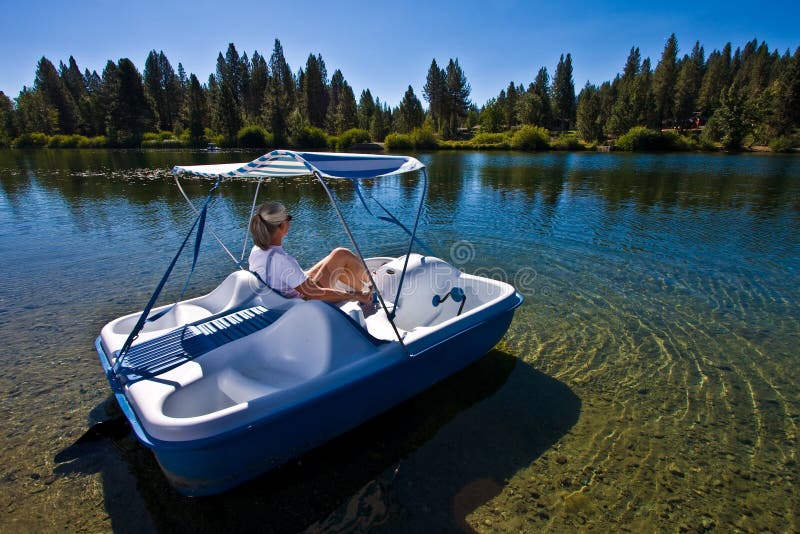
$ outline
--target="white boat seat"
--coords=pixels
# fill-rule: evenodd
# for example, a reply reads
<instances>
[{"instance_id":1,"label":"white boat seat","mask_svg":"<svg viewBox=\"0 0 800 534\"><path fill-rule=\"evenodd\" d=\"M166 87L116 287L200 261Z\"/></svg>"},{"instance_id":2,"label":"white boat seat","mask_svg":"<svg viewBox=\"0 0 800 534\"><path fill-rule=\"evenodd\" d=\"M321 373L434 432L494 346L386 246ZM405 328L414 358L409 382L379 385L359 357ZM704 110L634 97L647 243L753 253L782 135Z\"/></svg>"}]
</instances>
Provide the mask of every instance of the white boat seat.
<instances>
[{"instance_id":1,"label":"white boat seat","mask_svg":"<svg viewBox=\"0 0 800 534\"><path fill-rule=\"evenodd\" d=\"M257 306L202 320L171 331L163 335L135 345L122 357L119 374L129 383L158 375L227 343L254 333L272 324L283 313L261 306Z\"/></svg>"}]
</instances>

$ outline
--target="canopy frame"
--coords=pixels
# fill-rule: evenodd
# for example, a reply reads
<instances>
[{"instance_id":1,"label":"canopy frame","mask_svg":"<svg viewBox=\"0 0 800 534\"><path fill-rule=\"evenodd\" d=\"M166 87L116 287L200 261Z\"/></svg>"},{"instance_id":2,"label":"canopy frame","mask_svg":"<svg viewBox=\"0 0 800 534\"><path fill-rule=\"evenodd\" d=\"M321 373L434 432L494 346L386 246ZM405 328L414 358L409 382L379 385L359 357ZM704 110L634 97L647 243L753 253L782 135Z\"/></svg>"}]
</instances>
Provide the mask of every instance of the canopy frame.
<instances>
[{"instance_id":1,"label":"canopy frame","mask_svg":"<svg viewBox=\"0 0 800 534\"><path fill-rule=\"evenodd\" d=\"M312 175L319 181L326 193L362 265L366 271L373 289L405 354L411 356L394 321L409 258L415 239L424 249L430 250L415 237L427 189L427 174L425 165L414 158L402 156L382 156L358 154L323 153L301 153L283 150L275 150L249 163L239 164L188 166L174 166L173 172L180 191L193 210L198 216L184 242L142 313L137 323L117 356L119 362L146 323L160 317L163 312L152 317L148 316L186 243L196 226L197 233L191 277L197 258L203 227L206 223L206 212L214 193L224 178L258 178L250 216L254 213L260 186L264 178L288 178ZM358 180L379 178L385 176L408 173L417 170L422 172L423 188L413 228L411 232L381 204L377 203L391 218L377 217L398 225L411 236L392 310L390 311L377 285L358 244L328 184L326 179L350 179L367 211L371 213L358 189ZM210 191L201 210L196 208L181 187L179 177L182 173L217 179ZM238 261L212 229L212 234L241 270L245 270L243 263L249 236L245 231L242 258ZM189 282L188 278L184 286L184 292Z\"/></svg>"}]
</instances>

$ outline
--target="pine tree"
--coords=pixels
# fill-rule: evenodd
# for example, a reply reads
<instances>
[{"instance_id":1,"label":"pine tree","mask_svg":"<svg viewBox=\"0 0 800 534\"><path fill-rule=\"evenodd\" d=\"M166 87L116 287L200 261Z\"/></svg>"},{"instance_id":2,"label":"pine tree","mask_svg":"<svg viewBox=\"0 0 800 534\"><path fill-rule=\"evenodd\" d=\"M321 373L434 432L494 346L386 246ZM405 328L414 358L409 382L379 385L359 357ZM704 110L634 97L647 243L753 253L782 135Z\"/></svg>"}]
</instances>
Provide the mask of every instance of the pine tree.
<instances>
[{"instance_id":1,"label":"pine tree","mask_svg":"<svg viewBox=\"0 0 800 534\"><path fill-rule=\"evenodd\" d=\"M618 135L626 132L631 128L639 124L640 112L636 104L638 85L638 78L640 71L640 50L636 47L631 47L622 76L618 76L612 83L615 87L617 98L611 110L606 126L608 131ZM595 92L592 96L596 96L596 87Z\"/></svg>"},{"instance_id":2,"label":"pine tree","mask_svg":"<svg viewBox=\"0 0 800 534\"><path fill-rule=\"evenodd\" d=\"M72 134L76 132L80 122L78 109L72 96L52 63L47 58L42 57L38 64L34 89L41 94L48 106L57 112L58 132L65 134Z\"/></svg>"},{"instance_id":3,"label":"pine tree","mask_svg":"<svg viewBox=\"0 0 800 534\"><path fill-rule=\"evenodd\" d=\"M16 129L13 123L13 117L14 109L12 101L0 90L0 146L9 146L12 139L16 137Z\"/></svg>"},{"instance_id":4,"label":"pine tree","mask_svg":"<svg viewBox=\"0 0 800 534\"><path fill-rule=\"evenodd\" d=\"M378 142L383 142L388 132L388 125L385 119L385 115L381 104L380 99L376 99L375 105L375 109L372 115L370 123L370 135L372 140Z\"/></svg>"},{"instance_id":5,"label":"pine tree","mask_svg":"<svg viewBox=\"0 0 800 534\"><path fill-rule=\"evenodd\" d=\"M593 142L602 139L603 135L603 129L600 121L601 111L600 94L597 87L587 82L585 86L578 97L577 112L577 126L578 132L581 138L587 141Z\"/></svg>"},{"instance_id":6,"label":"pine tree","mask_svg":"<svg viewBox=\"0 0 800 534\"><path fill-rule=\"evenodd\" d=\"M680 70L676 82L674 100L675 113L678 124L682 126L688 125L691 121L699 94L704 72L705 65L704 50L697 41L692 50L691 56L685 56L681 62Z\"/></svg>"},{"instance_id":7,"label":"pine tree","mask_svg":"<svg viewBox=\"0 0 800 534\"><path fill-rule=\"evenodd\" d=\"M447 110L448 116L447 127L445 131L445 137L451 137L455 136L457 129L460 125L461 121L467 116L471 103L469 99L471 88L463 71L459 65L458 60L450 59L445 72L445 76L447 100Z\"/></svg>"},{"instance_id":8,"label":"pine tree","mask_svg":"<svg viewBox=\"0 0 800 534\"><path fill-rule=\"evenodd\" d=\"M518 90L513 81L511 81L506 90L506 97L503 104L505 119L505 123L509 129L512 128L518 124L516 110L519 99L523 90Z\"/></svg>"},{"instance_id":9,"label":"pine tree","mask_svg":"<svg viewBox=\"0 0 800 534\"><path fill-rule=\"evenodd\" d=\"M19 131L24 133L31 132L41 132L50 135L58 132L58 112L51 106L47 102L42 92L24 86L22 90L16 99L16 117Z\"/></svg>"},{"instance_id":10,"label":"pine tree","mask_svg":"<svg viewBox=\"0 0 800 534\"><path fill-rule=\"evenodd\" d=\"M359 126L358 110L353 90L351 86L345 81L342 88L336 115L336 131L340 133Z\"/></svg>"},{"instance_id":11,"label":"pine tree","mask_svg":"<svg viewBox=\"0 0 800 534\"><path fill-rule=\"evenodd\" d=\"M677 56L678 50L678 44L674 32L669 38L662 53L661 59L656 67L653 82L653 91L655 100L656 112L656 120L659 128L663 126L665 120L669 120L674 124L674 101L675 85L678 74Z\"/></svg>"},{"instance_id":12,"label":"pine tree","mask_svg":"<svg viewBox=\"0 0 800 534\"><path fill-rule=\"evenodd\" d=\"M482 109L479 116L480 129L482 133L494 133L502 131L505 123L505 114L506 112L501 104L495 99L493 98L488 100Z\"/></svg>"},{"instance_id":13,"label":"pine tree","mask_svg":"<svg viewBox=\"0 0 800 534\"><path fill-rule=\"evenodd\" d=\"M220 88L215 75L210 73L206 87L207 100L209 107L209 128L215 131L220 131L221 129L219 125L219 111L218 113L220 98Z\"/></svg>"},{"instance_id":14,"label":"pine tree","mask_svg":"<svg viewBox=\"0 0 800 534\"><path fill-rule=\"evenodd\" d=\"M287 141L289 134L289 116L295 106L295 81L290 68L285 59L282 46L279 40L275 39L274 48L269 61L269 75L264 97L263 110L266 124L273 135L276 143L282 144Z\"/></svg>"},{"instance_id":15,"label":"pine tree","mask_svg":"<svg viewBox=\"0 0 800 534\"><path fill-rule=\"evenodd\" d=\"M731 85L731 44L727 43L721 52L714 50L709 56L706 65L705 73L702 80L697 102L697 106L702 115L709 118L720 105L720 96L723 90Z\"/></svg>"},{"instance_id":16,"label":"pine tree","mask_svg":"<svg viewBox=\"0 0 800 534\"><path fill-rule=\"evenodd\" d=\"M102 118L102 126L100 130L105 135L111 138L114 132L109 131L109 126L111 123L111 117L116 105L116 100L119 89L118 65L109 59L103 69L100 88L95 97L99 114Z\"/></svg>"},{"instance_id":17,"label":"pine tree","mask_svg":"<svg viewBox=\"0 0 800 534\"><path fill-rule=\"evenodd\" d=\"M324 62L319 54L316 56L310 54L307 61L301 89L302 97L302 107L305 114L306 121L312 126L322 128L325 126L325 120L327 115L328 103L329 98L328 93L327 72Z\"/></svg>"},{"instance_id":18,"label":"pine tree","mask_svg":"<svg viewBox=\"0 0 800 534\"><path fill-rule=\"evenodd\" d=\"M79 120L77 131L82 134L91 134L90 117L92 113L87 85L87 80L81 72L74 57L70 56L67 65L60 63L59 72L61 78L71 95L77 107Z\"/></svg>"},{"instance_id":19,"label":"pine tree","mask_svg":"<svg viewBox=\"0 0 800 534\"><path fill-rule=\"evenodd\" d=\"M529 125L545 126L549 124L549 115L546 111L546 106L532 82L526 92L519 97L515 111L518 124Z\"/></svg>"},{"instance_id":20,"label":"pine tree","mask_svg":"<svg viewBox=\"0 0 800 534\"><path fill-rule=\"evenodd\" d=\"M80 70L74 57L70 55L67 66L62 62L59 69L61 78L72 96L74 102L79 103L81 99L87 96L87 92L86 81Z\"/></svg>"},{"instance_id":21,"label":"pine tree","mask_svg":"<svg viewBox=\"0 0 800 534\"><path fill-rule=\"evenodd\" d=\"M398 108L398 132L407 133L411 131L415 128L421 127L424 121L424 113L421 103L414 93L412 86L409 85Z\"/></svg>"},{"instance_id":22,"label":"pine tree","mask_svg":"<svg viewBox=\"0 0 800 534\"><path fill-rule=\"evenodd\" d=\"M186 120L189 133L190 142L194 145L201 145L204 141L204 130L205 126L208 122L209 116L208 104L205 92L201 86L197 77L191 73L189 80L186 99Z\"/></svg>"},{"instance_id":23,"label":"pine tree","mask_svg":"<svg viewBox=\"0 0 800 534\"><path fill-rule=\"evenodd\" d=\"M249 75L249 81L244 98L244 109L248 122L256 124L263 115L264 100L269 80L269 69L265 58L258 53L258 51L254 51L250 64Z\"/></svg>"},{"instance_id":24,"label":"pine tree","mask_svg":"<svg viewBox=\"0 0 800 534\"><path fill-rule=\"evenodd\" d=\"M724 149L729 150L737 150L741 148L745 137L752 130L751 113L747 100L735 82L722 95L720 106L713 118L720 133L720 139Z\"/></svg>"},{"instance_id":25,"label":"pine tree","mask_svg":"<svg viewBox=\"0 0 800 534\"><path fill-rule=\"evenodd\" d=\"M219 96L219 100L217 104L217 124L220 131L226 138L228 143L233 143L238 132L243 126L240 108L229 84L220 84Z\"/></svg>"},{"instance_id":26,"label":"pine tree","mask_svg":"<svg viewBox=\"0 0 800 534\"><path fill-rule=\"evenodd\" d=\"M800 125L800 46L792 57L787 50L780 62L780 67L775 79L770 86L764 91L760 100L760 113L762 123L758 129L761 137L760 141L766 144L774 138L791 135L794 129Z\"/></svg>"},{"instance_id":27,"label":"pine tree","mask_svg":"<svg viewBox=\"0 0 800 534\"><path fill-rule=\"evenodd\" d=\"M82 124L85 129L82 133L89 136L101 135L105 133L106 110L103 104L103 84L102 79L99 74L95 71L90 72L86 69L83 76L86 81L87 96L82 101L79 105L81 110Z\"/></svg>"},{"instance_id":28,"label":"pine tree","mask_svg":"<svg viewBox=\"0 0 800 534\"><path fill-rule=\"evenodd\" d=\"M559 124L559 129L568 129L570 124L574 122L576 109L574 84L573 80L571 55L568 53L565 58L563 54L561 56L557 66L552 88L553 96L554 112Z\"/></svg>"},{"instance_id":29,"label":"pine tree","mask_svg":"<svg viewBox=\"0 0 800 534\"><path fill-rule=\"evenodd\" d=\"M325 122L326 128L329 134L336 135L340 134L343 130L338 130L338 116L341 96L344 89L345 81L341 70L336 69L331 79L330 85L328 89L328 108Z\"/></svg>"},{"instance_id":30,"label":"pine tree","mask_svg":"<svg viewBox=\"0 0 800 534\"><path fill-rule=\"evenodd\" d=\"M251 116L248 110L248 106L253 103L249 101L249 97L252 87L252 79L251 64L246 51L241 56L235 68L237 69L239 82L237 87L238 91L239 102L243 120L245 122L249 120Z\"/></svg>"},{"instance_id":31,"label":"pine tree","mask_svg":"<svg viewBox=\"0 0 800 534\"><path fill-rule=\"evenodd\" d=\"M153 129L155 124L153 111L145 94L142 77L132 62L128 58L123 58L118 61L116 70L113 74L116 79L110 82L108 95L111 100L109 111L107 127L108 134L112 143L120 146L135 146L139 144L144 133Z\"/></svg>"},{"instance_id":32,"label":"pine tree","mask_svg":"<svg viewBox=\"0 0 800 534\"><path fill-rule=\"evenodd\" d=\"M153 49L148 55L145 65L145 69L143 74L145 91L155 112L158 122L159 129L165 131L172 131L178 120L180 113L180 106L182 98L181 82L163 51L157 53Z\"/></svg>"},{"instance_id":33,"label":"pine tree","mask_svg":"<svg viewBox=\"0 0 800 534\"><path fill-rule=\"evenodd\" d=\"M533 84L528 88L528 92L537 94L539 109L536 116L536 122L528 123L539 125L549 129L554 121L553 108L550 93L550 80L546 67L541 67L538 72Z\"/></svg>"},{"instance_id":34,"label":"pine tree","mask_svg":"<svg viewBox=\"0 0 800 534\"><path fill-rule=\"evenodd\" d=\"M216 77L221 89L223 85L227 85L237 106L241 109L242 99L243 78L245 74L246 68L233 43L229 43L225 56L220 53L217 59L217 66Z\"/></svg>"},{"instance_id":35,"label":"pine tree","mask_svg":"<svg viewBox=\"0 0 800 534\"><path fill-rule=\"evenodd\" d=\"M368 88L361 93L358 105L358 114L359 128L370 131L372 117L375 111L375 102Z\"/></svg>"},{"instance_id":36,"label":"pine tree","mask_svg":"<svg viewBox=\"0 0 800 534\"><path fill-rule=\"evenodd\" d=\"M429 110L433 120L435 131L441 131L446 111L447 99L446 76L444 71L438 67L437 61L433 58L426 77L426 82L423 88L423 96L429 105Z\"/></svg>"},{"instance_id":37,"label":"pine tree","mask_svg":"<svg viewBox=\"0 0 800 534\"><path fill-rule=\"evenodd\" d=\"M242 87L243 71L241 59L233 43L229 43L225 57L220 53L217 58L216 81L219 87L215 112L215 121L218 129L227 137L229 142L233 140L242 126Z\"/></svg>"},{"instance_id":38,"label":"pine tree","mask_svg":"<svg viewBox=\"0 0 800 534\"><path fill-rule=\"evenodd\" d=\"M639 115L638 124L647 126L649 128L654 129L658 129L658 120L656 114L655 98L653 91L653 75L650 58L646 58L642 63L637 82L638 89L637 102L637 106L639 110Z\"/></svg>"},{"instance_id":39,"label":"pine tree","mask_svg":"<svg viewBox=\"0 0 800 534\"><path fill-rule=\"evenodd\" d=\"M143 72L145 92L156 112L161 127L162 123L162 115L165 124L168 115L164 109L166 101L161 83L162 75L158 59L158 55L155 50L151 50L145 62L144 72ZM171 129L164 126L160 128L164 130Z\"/></svg>"},{"instance_id":40,"label":"pine tree","mask_svg":"<svg viewBox=\"0 0 800 534\"><path fill-rule=\"evenodd\" d=\"M612 110L617 98L617 94L615 86L611 82L607 81L601 84L598 91L598 97L599 101L600 113L597 120L601 128L607 125L611 116Z\"/></svg>"}]
</instances>

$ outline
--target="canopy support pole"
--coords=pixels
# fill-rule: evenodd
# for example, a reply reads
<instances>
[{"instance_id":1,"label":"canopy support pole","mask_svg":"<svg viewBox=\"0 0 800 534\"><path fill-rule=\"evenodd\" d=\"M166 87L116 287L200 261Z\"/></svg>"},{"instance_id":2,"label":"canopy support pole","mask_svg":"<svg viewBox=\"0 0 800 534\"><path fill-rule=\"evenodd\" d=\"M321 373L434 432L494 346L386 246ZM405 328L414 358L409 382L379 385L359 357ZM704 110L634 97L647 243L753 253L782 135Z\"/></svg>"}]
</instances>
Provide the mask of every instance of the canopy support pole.
<instances>
[{"instance_id":1,"label":"canopy support pole","mask_svg":"<svg viewBox=\"0 0 800 534\"><path fill-rule=\"evenodd\" d=\"M239 267L240 269L244 269L241 261L237 260L230 250L226 246L218 235L214 231L210 224L206 222L206 227L219 244L223 249ZM200 212L188 197L181 185L177 173L175 179L178 188L184 198L196 215L199 216Z\"/></svg>"},{"instance_id":2,"label":"canopy support pole","mask_svg":"<svg viewBox=\"0 0 800 534\"><path fill-rule=\"evenodd\" d=\"M260 178L258 181L251 208L250 216L248 219L248 227L246 227L243 241L243 245L241 257L240 262L240 267L244 260L248 241L249 231L249 223L253 216L255 212L256 204L261 183L264 180Z\"/></svg>"},{"instance_id":3,"label":"canopy support pole","mask_svg":"<svg viewBox=\"0 0 800 534\"><path fill-rule=\"evenodd\" d=\"M394 316L390 314L382 295L378 289L376 284L357 243L339 208L337 203L325 180L320 173L315 171L314 174L321 183L333 206L354 248L356 253L362 264L369 278L371 285L375 290L381 305L387 317L406 356L410 357L410 354L394 322Z\"/></svg>"},{"instance_id":4,"label":"canopy support pole","mask_svg":"<svg viewBox=\"0 0 800 534\"><path fill-rule=\"evenodd\" d=\"M391 316L389 318L392 323L399 305L399 301L404 280L412 248L414 243L419 220L427 191L427 173L425 168L422 168L423 186L419 205L414 224L413 229L410 235L409 247L406 255L402 271L395 298L394 305Z\"/></svg>"}]
</instances>

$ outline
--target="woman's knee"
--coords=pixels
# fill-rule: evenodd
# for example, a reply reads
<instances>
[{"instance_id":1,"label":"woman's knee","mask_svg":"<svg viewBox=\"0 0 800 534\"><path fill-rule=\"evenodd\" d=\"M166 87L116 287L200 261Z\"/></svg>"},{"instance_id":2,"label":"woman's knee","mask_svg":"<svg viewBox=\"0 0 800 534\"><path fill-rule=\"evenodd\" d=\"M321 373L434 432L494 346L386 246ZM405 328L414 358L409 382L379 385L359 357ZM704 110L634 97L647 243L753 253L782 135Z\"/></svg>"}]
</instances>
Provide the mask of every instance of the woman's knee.
<instances>
[{"instance_id":1,"label":"woman's knee","mask_svg":"<svg viewBox=\"0 0 800 534\"><path fill-rule=\"evenodd\" d=\"M355 255L348 249L343 247L339 247L332 250L330 254L331 258L341 261L346 261L350 259L355 258Z\"/></svg>"}]
</instances>

